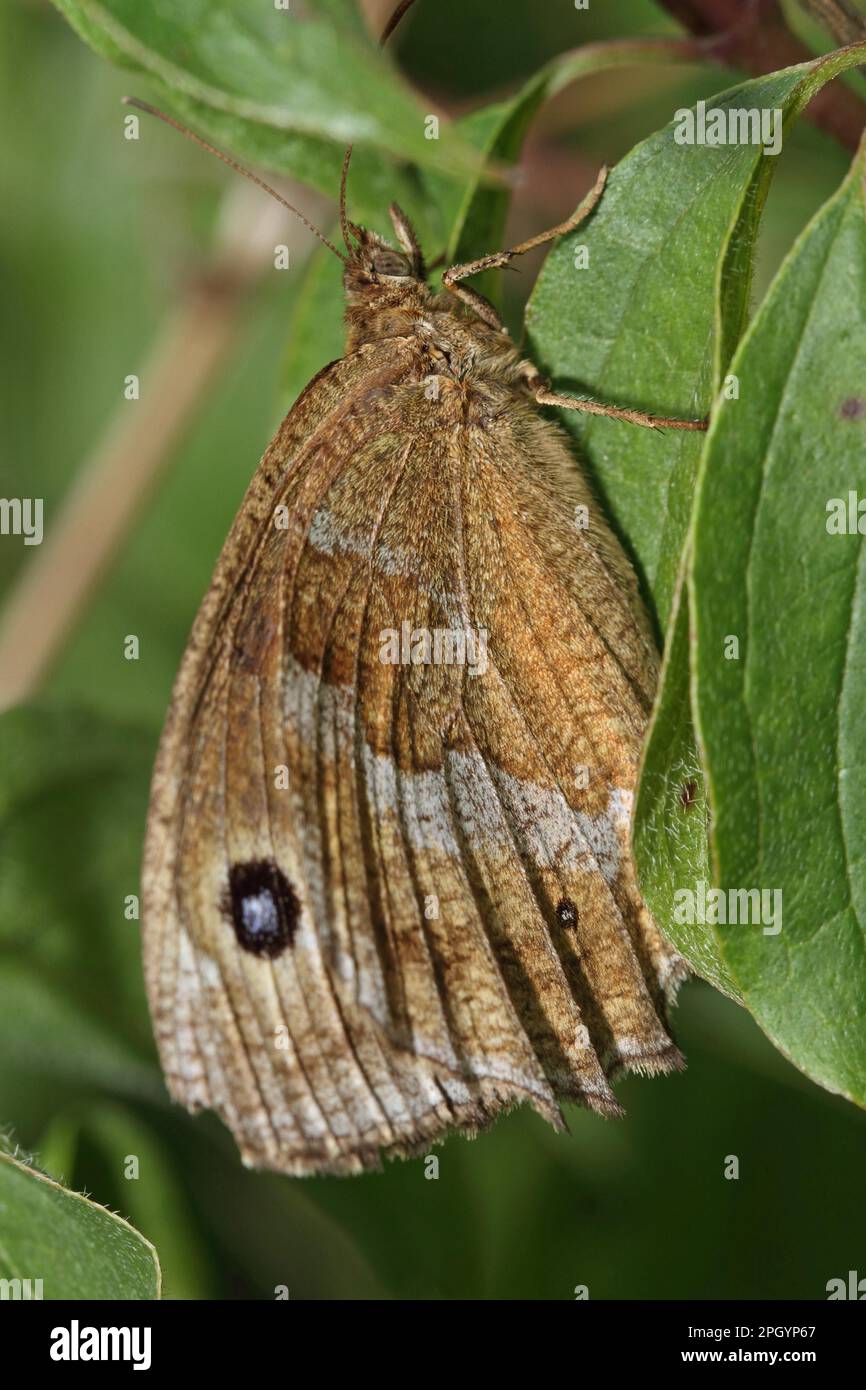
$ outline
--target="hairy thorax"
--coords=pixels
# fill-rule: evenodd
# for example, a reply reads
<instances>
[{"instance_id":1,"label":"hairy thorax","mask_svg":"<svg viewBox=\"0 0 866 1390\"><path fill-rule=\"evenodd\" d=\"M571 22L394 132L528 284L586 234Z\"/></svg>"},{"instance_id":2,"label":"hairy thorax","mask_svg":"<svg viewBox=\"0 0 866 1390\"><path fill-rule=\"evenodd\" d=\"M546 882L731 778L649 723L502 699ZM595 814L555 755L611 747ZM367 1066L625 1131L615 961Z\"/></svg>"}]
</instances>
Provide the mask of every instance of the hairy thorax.
<instances>
[{"instance_id":1,"label":"hairy thorax","mask_svg":"<svg viewBox=\"0 0 866 1390\"><path fill-rule=\"evenodd\" d=\"M401 346L413 360L418 380L439 380L448 400L483 403L490 393L488 388L524 391L519 354L506 333L490 327L447 294L435 295L423 284L380 295L373 305L363 293L350 297L346 313L348 354L367 344L393 339L402 340Z\"/></svg>"}]
</instances>

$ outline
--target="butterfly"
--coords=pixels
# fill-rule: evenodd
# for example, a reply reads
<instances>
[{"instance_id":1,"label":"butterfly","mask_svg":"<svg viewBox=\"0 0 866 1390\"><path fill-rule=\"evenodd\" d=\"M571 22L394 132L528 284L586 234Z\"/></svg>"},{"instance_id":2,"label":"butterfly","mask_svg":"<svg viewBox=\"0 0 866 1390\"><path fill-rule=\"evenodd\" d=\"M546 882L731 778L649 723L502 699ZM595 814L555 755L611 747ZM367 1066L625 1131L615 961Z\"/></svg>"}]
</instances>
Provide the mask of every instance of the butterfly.
<instances>
[{"instance_id":1,"label":"butterfly","mask_svg":"<svg viewBox=\"0 0 866 1390\"><path fill-rule=\"evenodd\" d=\"M669 420L552 393L533 365L521 357L492 306L463 281L578 226L602 196L606 172L570 221L514 248L445 271L440 292L428 285L421 247L406 215L391 205L396 246L346 218L346 159L340 198L344 259L347 351L316 374L279 427L245 495L196 620L177 678L154 770L143 866L143 963L155 1034L170 1093L190 1110L215 1109L233 1131L245 1162L291 1174L356 1172L426 1150L453 1128L473 1134L522 1101L561 1130L563 1100L621 1114L610 1083L621 1071L664 1072L684 1065L667 1028L668 1009L687 966L657 928L640 894L629 844L632 804L658 670L657 651L632 571L546 403L600 412L646 425L703 429L703 422Z\"/></svg>"}]
</instances>

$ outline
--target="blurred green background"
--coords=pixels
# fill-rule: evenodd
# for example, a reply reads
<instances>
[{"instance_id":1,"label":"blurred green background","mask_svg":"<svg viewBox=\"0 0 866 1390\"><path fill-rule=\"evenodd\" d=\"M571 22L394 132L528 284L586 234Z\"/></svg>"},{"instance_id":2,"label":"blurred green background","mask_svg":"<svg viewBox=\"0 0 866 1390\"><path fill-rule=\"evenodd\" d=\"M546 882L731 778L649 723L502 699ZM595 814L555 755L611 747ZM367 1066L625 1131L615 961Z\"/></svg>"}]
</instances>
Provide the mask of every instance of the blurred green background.
<instances>
[{"instance_id":1,"label":"blurred green background","mask_svg":"<svg viewBox=\"0 0 866 1390\"><path fill-rule=\"evenodd\" d=\"M267 272L245 310L228 359L47 685L42 710L14 717L2 825L0 905L0 1119L48 1170L130 1218L159 1247L169 1297L269 1298L283 1284L294 1298L568 1298L584 1283L593 1298L821 1298L829 1279L866 1266L866 1215L862 1193L866 1116L803 1079L768 1043L746 1013L698 981L683 989L675 1029L690 1066L683 1076L620 1083L627 1120L614 1123L571 1109L569 1137L555 1136L531 1113L515 1112L477 1142L452 1137L441 1150L439 1180L425 1180L423 1162L397 1163L364 1178L297 1181L244 1172L227 1133L210 1115L193 1121L167 1103L152 1045L139 970L137 923L123 919L123 895L135 892L149 769L172 680L191 621L240 498L280 413L284 354L304 271ZM0 157L5 194L2 224L3 496L44 496L47 524L117 408L125 375L136 371L208 247L230 173L179 138L154 126L138 144L122 139L122 93L148 90L98 59L42 0L7 0L0 13ZM588 39L675 31L652 0L616 0L576 16L571 0L423 1L396 46L403 71L444 108L457 112L508 91L550 57ZM519 234L545 227L575 206L601 160L614 161L683 106L730 85L737 75L699 66L599 75L562 94L535 124L511 227ZM760 293L791 240L844 176L850 156L803 121L786 144L765 215L756 291ZM16 538L2 538L0 580L10 586L29 553ZM531 266L507 279L512 310L533 283ZM123 1179L123 1157L141 1156L140 1180ZM141 660L124 661L123 638L140 638ZM739 1180L724 1178L727 1156L739 1157Z\"/></svg>"}]
</instances>

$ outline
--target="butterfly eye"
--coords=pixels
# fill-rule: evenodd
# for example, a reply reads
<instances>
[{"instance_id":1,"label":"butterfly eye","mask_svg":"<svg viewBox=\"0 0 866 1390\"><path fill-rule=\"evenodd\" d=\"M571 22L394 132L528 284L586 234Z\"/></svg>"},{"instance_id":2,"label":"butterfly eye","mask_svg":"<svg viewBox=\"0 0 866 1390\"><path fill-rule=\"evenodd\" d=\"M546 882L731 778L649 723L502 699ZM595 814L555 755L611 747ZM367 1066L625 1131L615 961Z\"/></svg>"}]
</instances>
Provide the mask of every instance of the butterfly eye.
<instances>
[{"instance_id":1,"label":"butterfly eye","mask_svg":"<svg viewBox=\"0 0 866 1390\"><path fill-rule=\"evenodd\" d=\"M373 268L376 273L388 277L409 277L411 273L411 268L407 259L396 252L390 250L386 250L377 253L373 260Z\"/></svg>"}]
</instances>

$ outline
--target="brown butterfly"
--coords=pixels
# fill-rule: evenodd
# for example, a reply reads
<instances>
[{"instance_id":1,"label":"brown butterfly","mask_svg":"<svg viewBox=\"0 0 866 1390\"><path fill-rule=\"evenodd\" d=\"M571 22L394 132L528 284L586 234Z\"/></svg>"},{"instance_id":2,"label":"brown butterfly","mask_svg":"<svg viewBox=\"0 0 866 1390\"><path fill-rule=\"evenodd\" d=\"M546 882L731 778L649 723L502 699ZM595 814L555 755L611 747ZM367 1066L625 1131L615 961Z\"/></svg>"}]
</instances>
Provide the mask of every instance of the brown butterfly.
<instances>
[{"instance_id":1,"label":"brown butterfly","mask_svg":"<svg viewBox=\"0 0 866 1390\"><path fill-rule=\"evenodd\" d=\"M474 1133L521 1100L562 1129L561 1099L620 1114L609 1080L622 1071L661 1072L682 1066L665 1014L686 965L660 934L639 895L630 848L630 816L643 738L656 686L657 654L632 572L575 462L563 431L538 409L550 403L656 426L704 427L553 394L513 344L492 306L461 281L576 227L601 197L605 174L570 221L515 248L445 271L441 294L427 286L422 252L406 215L391 205L397 248L346 219L345 166L341 199L347 307L347 354L317 373L278 429L245 496L193 629L176 683L154 773L143 872L145 978L162 1062L172 1095L190 1109L215 1108L233 1130L246 1163L291 1173L354 1172L380 1165L381 1156L421 1153L453 1127Z\"/></svg>"}]
</instances>

